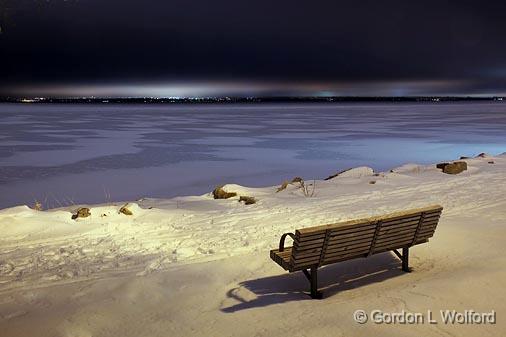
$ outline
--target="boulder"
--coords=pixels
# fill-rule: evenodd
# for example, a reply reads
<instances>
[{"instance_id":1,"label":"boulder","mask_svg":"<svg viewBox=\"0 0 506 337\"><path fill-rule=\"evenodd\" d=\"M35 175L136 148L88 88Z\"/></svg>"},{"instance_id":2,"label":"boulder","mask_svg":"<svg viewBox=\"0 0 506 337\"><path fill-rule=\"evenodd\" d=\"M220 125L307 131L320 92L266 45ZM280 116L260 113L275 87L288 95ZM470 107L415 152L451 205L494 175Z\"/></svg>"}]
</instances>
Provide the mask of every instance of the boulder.
<instances>
[{"instance_id":1,"label":"boulder","mask_svg":"<svg viewBox=\"0 0 506 337\"><path fill-rule=\"evenodd\" d=\"M247 205L254 204L256 203L256 199L254 197L244 196L240 196L239 201L240 202L244 202L246 206Z\"/></svg>"},{"instance_id":2,"label":"boulder","mask_svg":"<svg viewBox=\"0 0 506 337\"><path fill-rule=\"evenodd\" d=\"M214 199L226 199L237 196L237 193L233 192L226 192L223 188L223 186L217 186L213 191L213 195Z\"/></svg>"},{"instance_id":3,"label":"boulder","mask_svg":"<svg viewBox=\"0 0 506 337\"><path fill-rule=\"evenodd\" d=\"M84 208L80 208L75 212L77 213L72 215L72 219L74 219L74 220L78 218L85 218L91 215L90 210L89 208L83 207Z\"/></svg>"},{"instance_id":4,"label":"boulder","mask_svg":"<svg viewBox=\"0 0 506 337\"><path fill-rule=\"evenodd\" d=\"M448 174L457 174L467 170L467 163L463 161L456 161L458 162L448 163L440 163L436 165L437 168L442 169L442 172Z\"/></svg>"},{"instance_id":5,"label":"boulder","mask_svg":"<svg viewBox=\"0 0 506 337\"><path fill-rule=\"evenodd\" d=\"M294 177L291 182L292 183L299 183L303 182L303 179L300 177Z\"/></svg>"}]
</instances>

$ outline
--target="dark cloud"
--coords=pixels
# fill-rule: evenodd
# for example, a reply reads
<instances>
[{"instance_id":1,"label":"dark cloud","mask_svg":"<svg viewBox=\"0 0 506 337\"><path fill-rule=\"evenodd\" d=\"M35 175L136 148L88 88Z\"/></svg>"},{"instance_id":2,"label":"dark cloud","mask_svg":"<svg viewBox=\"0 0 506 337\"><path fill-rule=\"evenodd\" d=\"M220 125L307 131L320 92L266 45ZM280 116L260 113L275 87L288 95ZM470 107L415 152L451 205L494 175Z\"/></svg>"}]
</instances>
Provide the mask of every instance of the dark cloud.
<instances>
[{"instance_id":1,"label":"dark cloud","mask_svg":"<svg viewBox=\"0 0 506 337\"><path fill-rule=\"evenodd\" d=\"M135 1L129 0L48 0L2 0L0 18L0 59L0 84L3 88L24 85L52 84L172 82L193 80L212 81L239 81L297 83L354 83L394 81L452 81L460 85L445 91L466 90L470 93L485 91L501 91L506 87L503 74L506 67L506 45L503 41L506 30L506 3L498 1L479 2L473 1L290 1L160 0Z\"/></svg>"}]
</instances>

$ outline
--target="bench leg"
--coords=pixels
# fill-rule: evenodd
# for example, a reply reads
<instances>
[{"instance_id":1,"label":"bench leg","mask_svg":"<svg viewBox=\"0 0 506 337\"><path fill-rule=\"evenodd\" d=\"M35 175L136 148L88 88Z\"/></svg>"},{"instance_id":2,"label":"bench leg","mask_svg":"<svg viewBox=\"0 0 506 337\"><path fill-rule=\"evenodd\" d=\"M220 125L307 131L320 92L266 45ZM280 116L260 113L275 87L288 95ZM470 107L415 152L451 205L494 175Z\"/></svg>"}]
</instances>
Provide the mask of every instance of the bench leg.
<instances>
[{"instance_id":1,"label":"bench leg","mask_svg":"<svg viewBox=\"0 0 506 337\"><path fill-rule=\"evenodd\" d=\"M411 272L411 270L409 267L409 247L405 247L403 248L402 249L402 256L397 250L393 250L393 251L402 262L402 270L406 272Z\"/></svg>"},{"instance_id":2,"label":"bench leg","mask_svg":"<svg viewBox=\"0 0 506 337\"><path fill-rule=\"evenodd\" d=\"M409 247L404 247L402 250L402 270L406 272L410 272L411 271L409 267Z\"/></svg>"},{"instance_id":3,"label":"bench leg","mask_svg":"<svg viewBox=\"0 0 506 337\"><path fill-rule=\"evenodd\" d=\"M322 292L318 291L317 274L317 266L313 266L312 268L311 266L310 272L307 270L302 270L304 274L310 283L310 296L314 299L321 299L322 297Z\"/></svg>"}]
</instances>

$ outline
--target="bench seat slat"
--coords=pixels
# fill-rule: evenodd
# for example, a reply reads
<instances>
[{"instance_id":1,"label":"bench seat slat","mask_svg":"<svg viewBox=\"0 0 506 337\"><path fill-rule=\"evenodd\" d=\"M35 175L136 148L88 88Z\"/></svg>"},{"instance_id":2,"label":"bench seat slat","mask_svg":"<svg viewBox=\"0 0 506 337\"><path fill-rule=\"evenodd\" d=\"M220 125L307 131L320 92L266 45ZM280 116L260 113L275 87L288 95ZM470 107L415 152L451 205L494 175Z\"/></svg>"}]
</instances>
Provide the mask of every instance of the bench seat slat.
<instances>
[{"instance_id":1,"label":"bench seat slat","mask_svg":"<svg viewBox=\"0 0 506 337\"><path fill-rule=\"evenodd\" d=\"M407 236L412 235L410 236L414 237L416 231L416 227L412 228L414 227L404 230L399 230L399 231L386 234L384 234L378 237L378 242L379 242L396 237L401 236ZM432 225L421 229L419 233L430 231L435 229L436 225L434 224Z\"/></svg>"},{"instance_id":2,"label":"bench seat slat","mask_svg":"<svg viewBox=\"0 0 506 337\"><path fill-rule=\"evenodd\" d=\"M320 247L322 247L323 241L319 241L321 242L318 242L307 244L301 246L297 244L294 241L294 249L298 250L296 251L301 251L308 250Z\"/></svg>"},{"instance_id":3,"label":"bench seat slat","mask_svg":"<svg viewBox=\"0 0 506 337\"><path fill-rule=\"evenodd\" d=\"M314 259L319 259L321 252L321 251L319 252L308 252L304 254L297 254L297 257L292 259L292 262L296 264L300 261L305 261L309 259L313 260Z\"/></svg>"},{"instance_id":4,"label":"bench seat slat","mask_svg":"<svg viewBox=\"0 0 506 337\"><path fill-rule=\"evenodd\" d=\"M345 261L356 258L366 257L366 255L362 253L358 254L351 254L347 256L334 258L330 259L330 258L325 260L324 263L327 264L333 264L333 263Z\"/></svg>"},{"instance_id":5,"label":"bench seat slat","mask_svg":"<svg viewBox=\"0 0 506 337\"><path fill-rule=\"evenodd\" d=\"M345 237L352 237L356 235L362 235L367 234L374 233L376 227L372 225L362 228L357 228L352 231L348 230L343 232L337 232L331 231L330 234L329 241L333 241L333 240ZM320 235L316 237L312 236L308 237L303 236L299 238L296 237L297 246L300 247L317 243L322 243L326 235Z\"/></svg>"},{"instance_id":6,"label":"bench seat slat","mask_svg":"<svg viewBox=\"0 0 506 337\"><path fill-rule=\"evenodd\" d=\"M325 256L334 253L342 251L354 249L357 247L370 247L372 239L372 235L368 238L364 238L358 241L349 241L345 244L341 243L338 244L328 245L325 251ZM295 263L300 259L316 256L320 255L322 250L320 246L320 248L314 248L310 250L301 251L297 251L297 255L294 257Z\"/></svg>"},{"instance_id":7,"label":"bench seat slat","mask_svg":"<svg viewBox=\"0 0 506 337\"><path fill-rule=\"evenodd\" d=\"M402 225L402 224L410 222L414 222L419 221L420 217L420 215L418 214L416 215L408 218L404 218L393 220L385 220L382 225L382 228L385 228L398 225Z\"/></svg>"},{"instance_id":8,"label":"bench seat slat","mask_svg":"<svg viewBox=\"0 0 506 337\"><path fill-rule=\"evenodd\" d=\"M413 240L413 239L412 235L411 237L398 238L394 240L382 242L383 243L379 244L375 248L381 249L380 248L392 247L397 246L395 247L400 247L411 244ZM417 238L417 242L418 240L427 239L433 236L433 234L423 234L425 235L421 235Z\"/></svg>"},{"instance_id":9,"label":"bench seat slat","mask_svg":"<svg viewBox=\"0 0 506 337\"><path fill-rule=\"evenodd\" d=\"M371 243L373 238L373 237L372 233L370 235L357 238L349 239L346 240L348 241L336 241L331 244L330 242L327 247L327 251L331 250L334 246L335 247L347 246L354 243L368 242Z\"/></svg>"},{"instance_id":10,"label":"bench seat slat","mask_svg":"<svg viewBox=\"0 0 506 337\"><path fill-rule=\"evenodd\" d=\"M329 240L327 247L327 251L331 250L335 246L345 246L351 243L371 242L374 233L372 232L364 235L353 237L347 237L340 240ZM293 245L297 250L297 254L302 254L305 252L317 250L321 252L322 242L316 244L305 246L300 247L300 246Z\"/></svg>"},{"instance_id":11,"label":"bench seat slat","mask_svg":"<svg viewBox=\"0 0 506 337\"><path fill-rule=\"evenodd\" d=\"M317 243L323 243L324 237L320 237L322 238L318 238L310 240L300 241L300 240L296 238L295 242L298 247L302 247L305 245L311 245Z\"/></svg>"},{"instance_id":12,"label":"bench seat slat","mask_svg":"<svg viewBox=\"0 0 506 337\"><path fill-rule=\"evenodd\" d=\"M396 240L403 238L409 238L414 239L415 232L411 232L409 233L400 233L394 236L384 237L380 239L382 240L378 240L378 244L386 242L388 242ZM435 228L430 229L427 230L422 232L422 231L419 232L417 238L434 232Z\"/></svg>"},{"instance_id":13,"label":"bench seat slat","mask_svg":"<svg viewBox=\"0 0 506 337\"><path fill-rule=\"evenodd\" d=\"M377 243L376 246L377 247L381 247L381 246L394 244L398 242L408 241L413 241L414 237L414 234L410 234L412 235L405 235L387 239Z\"/></svg>"},{"instance_id":14,"label":"bench seat slat","mask_svg":"<svg viewBox=\"0 0 506 337\"><path fill-rule=\"evenodd\" d=\"M376 249L374 250L374 254L376 254L386 252L390 252L394 249L399 249L404 247L397 247L391 248L393 247L387 247L389 248ZM428 242L428 239L424 239L422 240L418 240L414 243L410 246L412 246L425 243Z\"/></svg>"},{"instance_id":15,"label":"bench seat slat","mask_svg":"<svg viewBox=\"0 0 506 337\"><path fill-rule=\"evenodd\" d=\"M350 256L361 255L367 254L369 252L369 248L358 248L356 249L347 251L342 253L336 254L330 254L325 258L324 263L327 264L329 260L338 259Z\"/></svg>"},{"instance_id":16,"label":"bench seat slat","mask_svg":"<svg viewBox=\"0 0 506 337\"><path fill-rule=\"evenodd\" d=\"M315 256L302 259L294 261L292 261L294 267L296 268L302 266L309 266L318 264L320 259L320 258L319 254L318 256Z\"/></svg>"},{"instance_id":17,"label":"bench seat slat","mask_svg":"<svg viewBox=\"0 0 506 337\"><path fill-rule=\"evenodd\" d=\"M358 232L366 230L370 230L375 228L375 223L363 223L365 224L360 224L343 228L331 229L331 237ZM296 238L301 242L322 239L325 237L325 232L313 233L300 233L297 229L296 234Z\"/></svg>"},{"instance_id":18,"label":"bench seat slat","mask_svg":"<svg viewBox=\"0 0 506 337\"><path fill-rule=\"evenodd\" d=\"M343 223L339 223L320 226L305 228L299 229L298 232L302 235L324 235L327 229L338 230L342 230L344 231L348 229L352 229L369 224L373 224L373 222L366 219L359 220L349 221Z\"/></svg>"},{"instance_id":19,"label":"bench seat slat","mask_svg":"<svg viewBox=\"0 0 506 337\"><path fill-rule=\"evenodd\" d=\"M385 225L383 224L380 231L382 232L392 230L394 230L398 228L401 228L413 225L418 225L419 223L419 217L416 219L404 222L400 222L392 225Z\"/></svg>"},{"instance_id":20,"label":"bench seat slat","mask_svg":"<svg viewBox=\"0 0 506 337\"><path fill-rule=\"evenodd\" d=\"M359 246L353 247L349 249L343 251L339 251L327 254L325 258L328 259L337 256L350 254L351 253L362 252L366 253L369 252L370 246L371 245L362 245L364 246Z\"/></svg>"},{"instance_id":21,"label":"bench seat slat","mask_svg":"<svg viewBox=\"0 0 506 337\"><path fill-rule=\"evenodd\" d=\"M411 233L415 233L418 226L419 225L411 225L404 228L398 228L397 230L393 231L380 233L380 238L394 236L401 234ZM427 229L432 229L433 227L434 229L437 224L437 222L432 222L428 223L423 223L420 227L420 231Z\"/></svg>"},{"instance_id":22,"label":"bench seat slat","mask_svg":"<svg viewBox=\"0 0 506 337\"><path fill-rule=\"evenodd\" d=\"M354 243L347 246L335 246L335 247L331 249L327 249L326 253L326 257L327 256L334 253L350 250L352 250L356 248L369 247L371 246L371 241L368 241L364 242Z\"/></svg>"},{"instance_id":23,"label":"bench seat slat","mask_svg":"<svg viewBox=\"0 0 506 337\"><path fill-rule=\"evenodd\" d=\"M411 243L412 242L412 238L408 238L410 239L405 239L400 241L383 243L384 244L379 245L379 243L376 248L378 249L387 248L393 249L397 248L402 247Z\"/></svg>"},{"instance_id":24,"label":"bench seat slat","mask_svg":"<svg viewBox=\"0 0 506 337\"><path fill-rule=\"evenodd\" d=\"M389 226L383 224L381 228L380 232L383 232L395 230L399 228L405 228L411 226L418 226L420 220L419 216L417 219L404 222L400 222ZM424 218L424 219L423 223L432 222L437 222L439 219L439 215L438 217Z\"/></svg>"},{"instance_id":25,"label":"bench seat slat","mask_svg":"<svg viewBox=\"0 0 506 337\"><path fill-rule=\"evenodd\" d=\"M383 224L381 228L383 230L387 230L402 227L411 225L415 224L419 224L420 219L420 215L416 218L408 221L404 221L393 224ZM439 217L439 214L438 216L428 217L424 217L424 222L434 221L438 221Z\"/></svg>"},{"instance_id":26,"label":"bench seat slat","mask_svg":"<svg viewBox=\"0 0 506 337\"><path fill-rule=\"evenodd\" d=\"M435 227L431 229L427 229L423 231L420 231L418 236L428 235L429 234L434 234L434 233L436 229L436 227Z\"/></svg>"},{"instance_id":27,"label":"bench seat slat","mask_svg":"<svg viewBox=\"0 0 506 337\"><path fill-rule=\"evenodd\" d=\"M365 236L369 237L374 235L375 229L373 228L368 230L342 235L331 236L329 240L329 243L333 243L358 238Z\"/></svg>"},{"instance_id":28,"label":"bench seat slat","mask_svg":"<svg viewBox=\"0 0 506 337\"><path fill-rule=\"evenodd\" d=\"M330 233L331 238L340 236L345 235L359 233L361 232L375 230L376 226L376 224L365 224L367 225L360 226L356 226L352 228L349 228L345 230L337 229L331 230Z\"/></svg>"},{"instance_id":29,"label":"bench seat slat","mask_svg":"<svg viewBox=\"0 0 506 337\"><path fill-rule=\"evenodd\" d=\"M388 235L402 231L415 231L419 224L419 221L414 224L410 224L405 226L401 226L393 228L385 229L381 228L379 234L381 236Z\"/></svg>"},{"instance_id":30,"label":"bench seat slat","mask_svg":"<svg viewBox=\"0 0 506 337\"><path fill-rule=\"evenodd\" d=\"M291 268L290 260L292 251L292 247L285 247L284 251L280 253L278 249L271 250L270 253L271 259L272 259L278 264L286 270L290 270ZM288 255L285 253L287 251Z\"/></svg>"}]
</instances>

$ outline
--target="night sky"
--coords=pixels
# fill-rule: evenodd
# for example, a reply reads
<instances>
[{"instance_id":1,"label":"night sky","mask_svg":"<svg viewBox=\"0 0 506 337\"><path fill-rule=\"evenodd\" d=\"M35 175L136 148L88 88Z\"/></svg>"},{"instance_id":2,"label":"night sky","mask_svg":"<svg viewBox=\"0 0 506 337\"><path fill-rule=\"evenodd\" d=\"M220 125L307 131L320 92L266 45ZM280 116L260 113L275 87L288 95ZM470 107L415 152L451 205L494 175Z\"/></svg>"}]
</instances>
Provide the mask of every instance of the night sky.
<instances>
[{"instance_id":1,"label":"night sky","mask_svg":"<svg viewBox=\"0 0 506 337\"><path fill-rule=\"evenodd\" d=\"M257 0L253 1L195 0L43 0L0 0L0 95L105 96L320 95L377 95L392 96L415 95L506 95L506 1L317 1Z\"/></svg>"}]
</instances>

